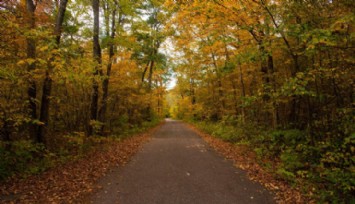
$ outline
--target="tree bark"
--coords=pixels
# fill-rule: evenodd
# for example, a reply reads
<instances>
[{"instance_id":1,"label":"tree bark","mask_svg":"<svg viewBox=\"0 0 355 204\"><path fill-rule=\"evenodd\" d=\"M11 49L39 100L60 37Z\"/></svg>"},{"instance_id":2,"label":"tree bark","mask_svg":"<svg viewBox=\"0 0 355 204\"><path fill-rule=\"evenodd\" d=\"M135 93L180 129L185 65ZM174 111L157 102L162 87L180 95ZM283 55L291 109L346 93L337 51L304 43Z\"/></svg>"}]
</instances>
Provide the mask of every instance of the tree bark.
<instances>
[{"instance_id":1,"label":"tree bark","mask_svg":"<svg viewBox=\"0 0 355 204\"><path fill-rule=\"evenodd\" d=\"M233 90L234 107L235 111L235 115L237 118L238 112L238 103L237 90L233 74L231 78L230 78Z\"/></svg>"},{"instance_id":2,"label":"tree bark","mask_svg":"<svg viewBox=\"0 0 355 204\"><path fill-rule=\"evenodd\" d=\"M36 83L32 76L31 72L35 70L36 68L36 64L34 61L33 63L27 65L27 70L29 74L28 83L28 87L27 92L28 98L29 104L28 102L29 115L32 120L37 120L37 103L36 105L37 88ZM28 25L31 30L35 29L35 14L36 6L32 0L26 0L26 8L27 14L29 17L28 21ZM26 51L27 57L28 59L32 59L35 60L36 58L36 44L35 39L31 38L32 37L27 37L26 39L27 47ZM30 136L33 141L38 142L42 142L40 138L37 137L37 128L38 128L37 124L32 123L31 125L30 123Z\"/></svg>"},{"instance_id":3,"label":"tree bark","mask_svg":"<svg viewBox=\"0 0 355 204\"><path fill-rule=\"evenodd\" d=\"M218 119L221 119L224 113L225 109L225 104L223 88L221 79L221 75L217 65L217 61L216 61L214 52L212 51L211 55L212 57L213 64L215 69L217 80L218 92L219 110L218 116L219 114Z\"/></svg>"},{"instance_id":4,"label":"tree bark","mask_svg":"<svg viewBox=\"0 0 355 204\"><path fill-rule=\"evenodd\" d=\"M151 61L149 68L148 83L148 89L149 93L151 92L152 88L152 82L153 70L155 62L153 61Z\"/></svg>"},{"instance_id":5,"label":"tree bark","mask_svg":"<svg viewBox=\"0 0 355 204\"><path fill-rule=\"evenodd\" d=\"M143 71L141 79L142 84L143 84L145 76L146 73L148 69L151 62L152 61L148 61Z\"/></svg>"},{"instance_id":6,"label":"tree bark","mask_svg":"<svg viewBox=\"0 0 355 204\"><path fill-rule=\"evenodd\" d=\"M93 33L93 57L96 63L95 69L94 71L93 88L91 101L90 112L90 121L97 121L98 109L99 89L99 85L95 78L95 77L99 75L101 66L101 48L99 42L99 0L92 0L92 5L94 18ZM88 134L90 136L94 134L94 129L92 124L91 123Z\"/></svg>"},{"instance_id":7,"label":"tree bark","mask_svg":"<svg viewBox=\"0 0 355 204\"><path fill-rule=\"evenodd\" d=\"M243 65L239 65L240 73L240 79L242 90L242 96L244 100L246 95L244 81L243 77L242 66ZM245 104L243 103L241 108L242 116L242 123L245 123Z\"/></svg>"},{"instance_id":8,"label":"tree bark","mask_svg":"<svg viewBox=\"0 0 355 204\"><path fill-rule=\"evenodd\" d=\"M102 87L103 91L102 101L102 105L99 112L99 120L104 124L101 128L101 134L103 134L105 128L107 104L108 94L109 82L113 60L114 52L114 45L113 41L115 37L116 31L116 7L112 12L112 18L111 29L109 51L109 61L107 65L106 76L104 80L103 81Z\"/></svg>"},{"instance_id":9,"label":"tree bark","mask_svg":"<svg viewBox=\"0 0 355 204\"><path fill-rule=\"evenodd\" d=\"M43 86L42 93L41 105L40 118L39 120L43 123L40 127L39 125L37 136L40 141L45 142L45 138L49 123L50 101L51 94L52 88L52 83L51 72L53 71L54 67L53 63L55 56L52 54L48 63L48 65ZM68 0L61 0L56 18L55 29L54 27L55 42L55 46L54 48L55 50L59 48L62 30L62 26L64 19L64 17Z\"/></svg>"}]
</instances>

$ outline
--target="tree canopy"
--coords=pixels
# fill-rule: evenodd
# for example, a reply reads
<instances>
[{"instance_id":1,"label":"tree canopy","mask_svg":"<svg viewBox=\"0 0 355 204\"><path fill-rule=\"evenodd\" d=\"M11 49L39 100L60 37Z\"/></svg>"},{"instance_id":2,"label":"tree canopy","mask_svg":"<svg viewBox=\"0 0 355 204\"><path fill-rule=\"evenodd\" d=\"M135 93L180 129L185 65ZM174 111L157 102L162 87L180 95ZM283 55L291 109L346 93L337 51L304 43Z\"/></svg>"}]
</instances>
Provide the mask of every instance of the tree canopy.
<instances>
[{"instance_id":1,"label":"tree canopy","mask_svg":"<svg viewBox=\"0 0 355 204\"><path fill-rule=\"evenodd\" d=\"M354 51L355 47L354 32L354 3L348 0L331 1L327 0L232 0L228 1L206 0L201 1L151 0L7 0L0 3L0 153L9 156L7 152L16 151L11 147L19 141L25 141L33 145L39 145L49 151L56 151L70 142L67 138L111 136L168 116L217 128L211 131L234 143L247 143L263 158L271 158L280 163L275 172L280 178L296 183L297 179L311 181L310 187L304 188L313 195L321 189L317 199L324 201L355 201L351 195L354 191L354 146L355 142L354 111ZM168 84L171 79L176 79L176 86L168 90ZM0 163L4 166L12 166L12 158ZM5 167L0 172L0 178L9 176Z\"/></svg>"}]
</instances>

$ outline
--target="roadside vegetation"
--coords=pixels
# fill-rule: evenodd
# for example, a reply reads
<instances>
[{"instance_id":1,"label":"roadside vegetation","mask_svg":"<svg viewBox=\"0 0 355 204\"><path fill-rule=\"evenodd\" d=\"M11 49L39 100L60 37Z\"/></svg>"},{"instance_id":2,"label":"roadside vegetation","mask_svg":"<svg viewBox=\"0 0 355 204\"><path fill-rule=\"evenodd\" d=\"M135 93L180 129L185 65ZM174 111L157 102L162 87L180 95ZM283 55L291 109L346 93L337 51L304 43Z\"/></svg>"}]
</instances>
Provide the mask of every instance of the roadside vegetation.
<instances>
[{"instance_id":1,"label":"roadside vegetation","mask_svg":"<svg viewBox=\"0 0 355 204\"><path fill-rule=\"evenodd\" d=\"M122 139L108 137L102 138L96 138L95 143L92 142L89 150L78 154L73 153L64 157L65 161L61 162L39 174L25 174L22 172L20 174L0 183L0 197L1 203L88 203L89 198L92 193L100 189L98 181L113 170L123 166L139 151L141 146L150 139L150 135L160 126L154 128L150 128L129 137ZM26 178L22 177L26 175Z\"/></svg>"},{"instance_id":2,"label":"roadside vegetation","mask_svg":"<svg viewBox=\"0 0 355 204\"><path fill-rule=\"evenodd\" d=\"M32 175L41 173L51 168L63 165L67 163L79 160L96 151L104 151L111 146L133 136L135 136L145 132L151 128L158 125L161 121L161 120L157 118L150 122L145 122L141 125L128 128L123 130L115 135L88 137L84 134L80 132L74 132L69 135L59 135L53 138L54 144L46 147L42 144L36 144L29 140L20 140L12 142L0 142L0 180L4 181L8 181L12 179L26 178Z\"/></svg>"},{"instance_id":3,"label":"roadside vegetation","mask_svg":"<svg viewBox=\"0 0 355 204\"><path fill-rule=\"evenodd\" d=\"M243 147L254 153L257 157L257 163L265 170L273 174L276 179L280 179L286 181L289 185L301 190L300 191L309 199L320 202L341 203L350 203L355 201L353 194L354 181L353 160L354 135L345 138L343 142L339 144L335 144L331 142L319 142L316 146L310 145L310 141L305 140L307 132L296 129L275 129L261 128L255 124L239 125L230 120L220 122L196 121L189 121L201 130L215 137L235 145L235 148Z\"/></svg>"},{"instance_id":4,"label":"roadside vegetation","mask_svg":"<svg viewBox=\"0 0 355 204\"><path fill-rule=\"evenodd\" d=\"M119 141L156 124L165 116L166 105L164 97L170 71L167 56L159 50L166 37L164 28L165 20L169 18L169 13L161 13L163 2L153 1L97 0L70 0L46 1L28 0L23 1L9 0L0 2L0 159L0 180L10 180L17 176L22 177L43 172L50 168L82 157L114 141Z\"/></svg>"},{"instance_id":5,"label":"roadside vegetation","mask_svg":"<svg viewBox=\"0 0 355 204\"><path fill-rule=\"evenodd\" d=\"M261 164L278 178L287 181L289 185L301 188L306 195L321 203L354 203L355 181L355 155L354 64L354 7L348 0L332 1L295 1L239 0L237 1L190 1L174 5L177 12L172 21L172 26L179 32L174 38L175 47L178 52L179 62L175 67L177 86L169 92L168 98L172 98L170 112L173 117L190 121L203 130L215 136L238 146L245 145L258 155Z\"/></svg>"}]
</instances>

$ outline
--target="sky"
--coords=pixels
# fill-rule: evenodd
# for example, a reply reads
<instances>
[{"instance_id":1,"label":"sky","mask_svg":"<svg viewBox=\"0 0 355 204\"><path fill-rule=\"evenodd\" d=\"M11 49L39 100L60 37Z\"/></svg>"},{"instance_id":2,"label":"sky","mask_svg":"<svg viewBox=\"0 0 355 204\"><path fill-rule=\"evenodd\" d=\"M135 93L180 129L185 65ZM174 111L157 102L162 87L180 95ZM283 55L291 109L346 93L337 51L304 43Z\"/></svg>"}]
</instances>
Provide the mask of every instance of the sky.
<instances>
[{"instance_id":1,"label":"sky","mask_svg":"<svg viewBox=\"0 0 355 204\"><path fill-rule=\"evenodd\" d=\"M170 90L174 88L176 84L177 80L174 76L172 76L168 84L167 85L167 90Z\"/></svg>"},{"instance_id":2,"label":"sky","mask_svg":"<svg viewBox=\"0 0 355 204\"><path fill-rule=\"evenodd\" d=\"M174 43L171 40L171 38L167 38L162 44L161 49L160 47L160 52L165 54L169 59L169 61L175 60L173 59L176 58L177 54L174 47ZM175 74L172 74L169 81L167 85L167 90L170 90L174 88L177 82L177 80L175 76Z\"/></svg>"}]
</instances>

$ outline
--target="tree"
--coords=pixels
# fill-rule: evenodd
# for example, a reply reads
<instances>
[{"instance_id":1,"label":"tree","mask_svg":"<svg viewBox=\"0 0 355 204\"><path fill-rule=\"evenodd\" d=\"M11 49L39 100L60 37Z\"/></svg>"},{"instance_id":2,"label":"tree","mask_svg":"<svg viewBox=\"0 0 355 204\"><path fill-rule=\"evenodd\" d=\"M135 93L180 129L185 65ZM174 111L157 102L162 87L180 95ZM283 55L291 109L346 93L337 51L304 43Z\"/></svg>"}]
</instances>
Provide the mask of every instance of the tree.
<instances>
[{"instance_id":1,"label":"tree","mask_svg":"<svg viewBox=\"0 0 355 204\"><path fill-rule=\"evenodd\" d=\"M39 127L38 132L38 136L37 137L39 142L45 142L46 130L48 127L49 119L50 105L50 101L52 89L52 80L51 75L55 66L54 64L55 62L55 52L57 52L59 48L61 39L63 20L64 22L64 17L68 1L69 0L61 0L59 6L56 16L55 24L54 29L54 41L55 39L54 47L52 56L49 58L49 62L47 62L48 66L46 72L43 86L42 95L40 115L39 121L44 124L40 126Z\"/></svg>"},{"instance_id":2,"label":"tree","mask_svg":"<svg viewBox=\"0 0 355 204\"><path fill-rule=\"evenodd\" d=\"M222 127L231 127L235 132L246 131L241 134L232 134L226 131L226 137L232 136L232 141L245 140L256 148L262 148L284 162L277 173L284 177L291 175L300 179L299 172L307 169L314 185L321 180L328 185L327 190L318 185L318 189L324 192L321 199L332 200L329 191L334 195L339 193L350 199L347 195L350 191L331 183L336 180L349 187L349 181L335 175L350 175L344 166L348 166L350 158L338 151L350 152L344 150L354 129L348 122L353 104L353 81L349 77L354 70L350 58L354 49L353 28L354 15L350 12L349 1L295 1L240 0L234 1L168 1L167 3L175 12L171 25L176 30L175 46L182 58L177 60L178 85L172 92L176 97L172 112L177 118L203 120L205 124L218 123L216 132L221 131ZM333 163L328 156L341 154L343 161ZM188 82L195 82L196 76L200 76L198 83L194 83L193 91L188 91ZM260 126L260 133L248 137L248 132L252 132ZM319 175L327 174L335 180L331 181ZM189 50L200 60L191 60ZM339 173L329 173L337 168ZM327 148L322 148L320 144L327 144ZM312 165L322 168L315 170ZM197 74L189 74L193 69ZM202 107L194 110L193 106ZM196 118L195 114L202 116ZM302 146L302 150L296 150ZM213 124L209 128L213 129Z\"/></svg>"},{"instance_id":3,"label":"tree","mask_svg":"<svg viewBox=\"0 0 355 204\"><path fill-rule=\"evenodd\" d=\"M105 124L106 120L107 102L108 98L109 78L110 79L112 64L114 59L115 49L114 41L116 34L116 18L117 8L120 8L117 1L115 0L111 15L109 14L110 12L110 8L109 10L110 5L109 1L106 1L104 6L106 14L105 13L106 30L106 34L109 38L109 43L108 53L109 57L106 70L106 75L102 83L103 94L102 97L102 103L101 107L99 111L99 120L104 124ZM119 27L122 22L122 18L123 18L122 10L119 10L119 13L118 25ZM105 125L103 125L102 124L101 130L101 134L103 134ZM110 19L110 15L111 17L111 27L109 25ZM111 28L111 33L110 34L110 30Z\"/></svg>"},{"instance_id":4,"label":"tree","mask_svg":"<svg viewBox=\"0 0 355 204\"><path fill-rule=\"evenodd\" d=\"M94 133L94 127L93 127L98 118L97 116L98 114L98 109L99 89L99 85L97 80L97 76L101 76L102 74L101 68L102 60L101 53L101 49L99 41L99 32L100 28L99 21L99 9L100 5L99 0L93 0L92 3L93 13L94 17L93 32L93 57L96 65L95 66L94 73L93 86L91 104L90 113L91 111L90 118L90 126L89 135L93 135Z\"/></svg>"},{"instance_id":5,"label":"tree","mask_svg":"<svg viewBox=\"0 0 355 204\"><path fill-rule=\"evenodd\" d=\"M27 69L30 75L28 79L29 86L27 90L28 98L29 104L28 102L29 108L30 116L32 120L30 127L31 136L35 142L44 142L41 140L43 139L38 137L37 132L37 125L34 121L38 120L37 119L37 106L36 102L37 92L37 88L36 83L31 75L32 75L32 73L36 68L36 43L34 38L30 36L29 35L26 39L27 43L27 58L31 60L28 62ZM35 29L36 24L35 20L35 16L36 6L33 0L26 0L26 9L27 7L26 13L28 25L29 30L32 31Z\"/></svg>"}]
</instances>

